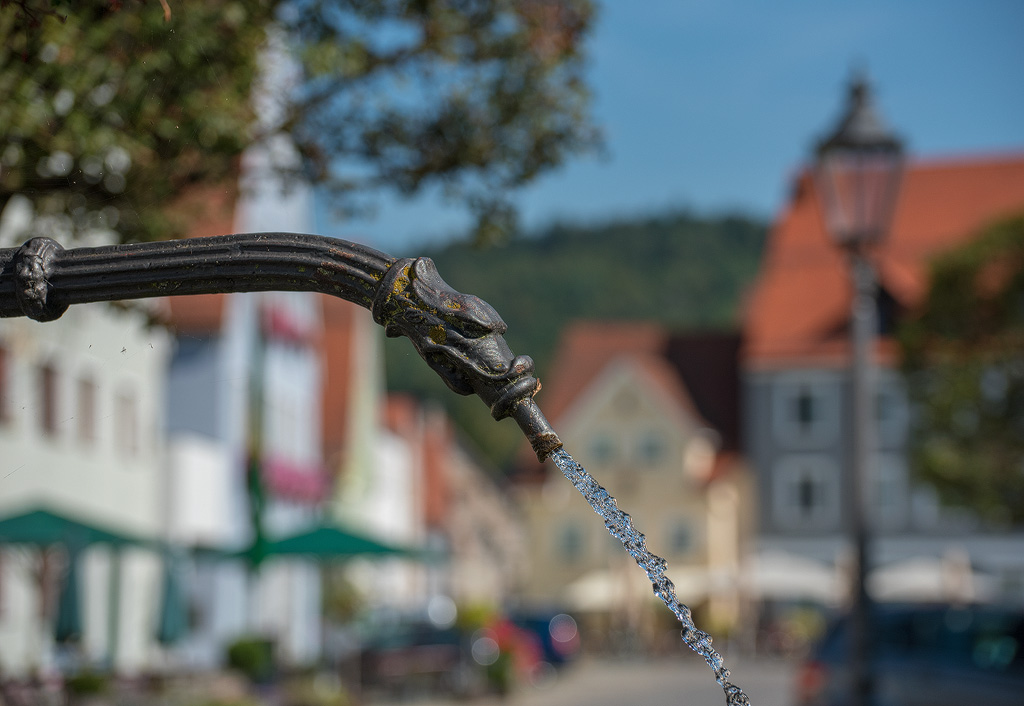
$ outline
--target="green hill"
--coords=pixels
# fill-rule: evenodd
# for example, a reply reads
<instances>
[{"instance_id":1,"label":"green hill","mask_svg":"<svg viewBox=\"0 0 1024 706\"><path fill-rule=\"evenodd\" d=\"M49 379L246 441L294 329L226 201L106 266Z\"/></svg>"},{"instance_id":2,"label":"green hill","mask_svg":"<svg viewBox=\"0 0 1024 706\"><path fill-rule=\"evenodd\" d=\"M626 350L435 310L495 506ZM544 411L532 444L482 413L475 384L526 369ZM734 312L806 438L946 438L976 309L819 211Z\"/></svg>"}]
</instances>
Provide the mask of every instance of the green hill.
<instances>
[{"instance_id":1,"label":"green hill","mask_svg":"<svg viewBox=\"0 0 1024 706\"><path fill-rule=\"evenodd\" d=\"M457 243L420 253L434 258L441 276L455 289L480 296L497 310L509 327L506 339L515 353L532 356L542 377L552 358L561 328L576 318L658 321L675 330L736 328L742 295L756 272L766 233L766 224L743 216L699 217L681 212L646 218L613 222L597 226L554 226L538 234L520 236L503 246L481 249L467 243ZM502 463L519 439L513 423L495 425L478 399L463 400L449 392L416 355L406 340L389 340L385 348L389 388L440 400L492 460Z\"/></svg>"}]
</instances>

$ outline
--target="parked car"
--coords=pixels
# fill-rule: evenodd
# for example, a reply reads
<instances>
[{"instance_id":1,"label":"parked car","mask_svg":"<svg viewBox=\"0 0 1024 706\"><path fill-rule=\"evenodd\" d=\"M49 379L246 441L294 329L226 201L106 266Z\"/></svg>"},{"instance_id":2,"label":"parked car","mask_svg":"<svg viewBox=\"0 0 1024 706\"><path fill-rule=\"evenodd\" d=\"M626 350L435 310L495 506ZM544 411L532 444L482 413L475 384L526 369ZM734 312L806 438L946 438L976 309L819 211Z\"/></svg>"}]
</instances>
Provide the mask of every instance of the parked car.
<instances>
[{"instance_id":1,"label":"parked car","mask_svg":"<svg viewBox=\"0 0 1024 706\"><path fill-rule=\"evenodd\" d=\"M513 613L508 617L516 626L535 635L541 650L541 659L555 668L572 661L580 652L580 639L576 621L573 617L563 612L547 611L522 611Z\"/></svg>"},{"instance_id":2,"label":"parked car","mask_svg":"<svg viewBox=\"0 0 1024 706\"><path fill-rule=\"evenodd\" d=\"M986 606L876 604L872 608L871 655L870 661L873 687L872 706L1019 706L1024 703L1024 609ZM796 688L798 706L845 706L851 703L849 662L850 642L850 621L848 615L836 621L813 649L798 673Z\"/></svg>"}]
</instances>

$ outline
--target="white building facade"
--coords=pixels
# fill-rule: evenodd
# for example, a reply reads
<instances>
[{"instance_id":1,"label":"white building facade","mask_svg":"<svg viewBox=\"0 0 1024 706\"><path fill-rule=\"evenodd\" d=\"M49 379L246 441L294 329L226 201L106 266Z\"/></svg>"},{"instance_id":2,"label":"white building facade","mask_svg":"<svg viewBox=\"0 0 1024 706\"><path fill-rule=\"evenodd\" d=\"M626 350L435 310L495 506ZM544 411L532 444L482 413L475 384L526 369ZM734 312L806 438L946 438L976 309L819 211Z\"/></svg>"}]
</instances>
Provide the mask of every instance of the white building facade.
<instances>
[{"instance_id":1,"label":"white building facade","mask_svg":"<svg viewBox=\"0 0 1024 706\"><path fill-rule=\"evenodd\" d=\"M149 326L140 312L118 311L106 303L72 307L59 321L41 324L26 319L0 320L0 515L5 517L40 509L113 528L146 539L160 539L166 526L163 421L164 377L169 350L168 334L162 328ZM101 662L129 672L143 668L159 655L155 628L160 589L160 562L157 553L141 549L114 550L97 545L85 549L79 566L83 627L81 654L87 662ZM54 591L59 590L64 554L31 546L0 545L0 670L13 676L57 667L57 651L53 641Z\"/></svg>"}]
</instances>

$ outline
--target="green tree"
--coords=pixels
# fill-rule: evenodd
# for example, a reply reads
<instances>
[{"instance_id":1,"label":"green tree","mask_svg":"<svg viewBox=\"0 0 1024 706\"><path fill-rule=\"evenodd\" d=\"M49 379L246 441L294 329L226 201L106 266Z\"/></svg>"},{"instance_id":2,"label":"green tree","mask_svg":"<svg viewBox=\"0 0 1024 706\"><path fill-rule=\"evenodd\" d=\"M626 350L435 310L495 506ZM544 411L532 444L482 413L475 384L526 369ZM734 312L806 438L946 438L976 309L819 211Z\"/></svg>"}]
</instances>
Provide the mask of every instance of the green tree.
<instances>
[{"instance_id":1,"label":"green tree","mask_svg":"<svg viewBox=\"0 0 1024 706\"><path fill-rule=\"evenodd\" d=\"M0 10L0 130L0 208L17 194L30 198L38 212L64 221L65 230L81 231L96 226L115 227L127 240L166 237L173 233L173 224L162 205L192 184L223 179L246 144L253 117L249 99L256 72L256 55L265 38L265 26L271 17L270 8L261 2L220 0L180 3L168 21L159 2L118 9L113 3L85 0L51 8L47 2L25 3Z\"/></svg>"},{"instance_id":2,"label":"green tree","mask_svg":"<svg viewBox=\"0 0 1024 706\"><path fill-rule=\"evenodd\" d=\"M31 198L38 212L62 219L66 227L114 226L125 240L170 237L180 228L167 204L191 185L218 182L233 174L245 146L271 137L256 119L252 97L260 53L272 28L278 28L301 66L301 84L289 92L271 129L291 134L301 159L280 166L283 172L327 186L342 211L365 208L369 194L388 188L410 196L432 187L469 205L479 217L478 237L491 240L508 231L514 215L507 193L560 163L571 152L592 145L597 137L588 122L582 44L594 16L589 0L180 0L157 2L23 0L2 3L0 24L0 209L17 193Z\"/></svg>"},{"instance_id":3,"label":"green tree","mask_svg":"<svg viewBox=\"0 0 1024 706\"><path fill-rule=\"evenodd\" d=\"M903 326L901 338L909 388L916 412L912 462L920 476L934 485L945 502L975 510L987 519L1002 525L1024 523L1024 214L995 224L967 244L943 255L933 265L928 295L921 315Z\"/></svg>"}]
</instances>

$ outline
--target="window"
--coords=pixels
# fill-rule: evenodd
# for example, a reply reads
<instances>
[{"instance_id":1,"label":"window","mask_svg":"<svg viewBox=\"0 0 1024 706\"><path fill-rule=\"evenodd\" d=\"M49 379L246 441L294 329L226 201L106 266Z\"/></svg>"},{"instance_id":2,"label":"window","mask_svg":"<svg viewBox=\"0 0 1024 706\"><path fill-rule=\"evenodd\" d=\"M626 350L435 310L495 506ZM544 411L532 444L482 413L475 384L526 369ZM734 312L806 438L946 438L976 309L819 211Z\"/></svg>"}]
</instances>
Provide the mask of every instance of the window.
<instances>
[{"instance_id":1,"label":"window","mask_svg":"<svg viewBox=\"0 0 1024 706\"><path fill-rule=\"evenodd\" d=\"M812 526L816 527L837 526L839 521L839 476L838 467L830 458L820 455L802 455L787 457L779 462L776 467L773 503L777 525L792 527Z\"/></svg>"},{"instance_id":2,"label":"window","mask_svg":"<svg viewBox=\"0 0 1024 706\"><path fill-rule=\"evenodd\" d=\"M669 530L668 545L672 554L681 555L689 553L693 547L693 533L690 524L684 520L677 520L671 526Z\"/></svg>"},{"instance_id":3,"label":"window","mask_svg":"<svg viewBox=\"0 0 1024 706\"><path fill-rule=\"evenodd\" d=\"M614 444L610 438L603 434L599 434L592 437L589 444L589 450L592 461L596 464L607 464L614 460L616 452Z\"/></svg>"},{"instance_id":4,"label":"window","mask_svg":"<svg viewBox=\"0 0 1024 706\"><path fill-rule=\"evenodd\" d=\"M56 436L58 430L57 393L57 387L58 379L56 369L50 364L44 364L39 369L38 381L39 387L39 418L41 430L45 436L51 437Z\"/></svg>"},{"instance_id":5,"label":"window","mask_svg":"<svg viewBox=\"0 0 1024 706\"><path fill-rule=\"evenodd\" d=\"M897 323L902 312L901 308L895 298L883 287L879 287L878 292L875 298L877 331L878 336L892 336L895 332Z\"/></svg>"},{"instance_id":6,"label":"window","mask_svg":"<svg viewBox=\"0 0 1024 706\"><path fill-rule=\"evenodd\" d=\"M795 419L802 431L806 432L812 425L820 415L820 411L816 410L816 404L821 404L806 386L802 386L795 399Z\"/></svg>"},{"instance_id":7,"label":"window","mask_svg":"<svg viewBox=\"0 0 1024 706\"><path fill-rule=\"evenodd\" d=\"M665 455L665 443L662 437L656 433L650 432L643 435L637 445L637 454L639 462L644 465L654 465L662 461Z\"/></svg>"},{"instance_id":8,"label":"window","mask_svg":"<svg viewBox=\"0 0 1024 706\"><path fill-rule=\"evenodd\" d=\"M130 457L137 456L139 449L139 431L137 403L134 394L129 391L123 391L117 395L115 403L116 443L119 452L125 456Z\"/></svg>"},{"instance_id":9,"label":"window","mask_svg":"<svg viewBox=\"0 0 1024 706\"><path fill-rule=\"evenodd\" d=\"M580 527L575 524L568 524L563 526L558 538L558 555L562 560L570 563L574 563L582 559L584 551L584 535Z\"/></svg>"},{"instance_id":10,"label":"window","mask_svg":"<svg viewBox=\"0 0 1024 706\"><path fill-rule=\"evenodd\" d=\"M773 386L772 399L772 425L776 441L783 446L793 446L805 448L826 446L835 440L839 427L839 399L837 382L824 372L781 375Z\"/></svg>"},{"instance_id":11,"label":"window","mask_svg":"<svg viewBox=\"0 0 1024 706\"><path fill-rule=\"evenodd\" d=\"M77 435L80 442L87 445L92 445L96 440L96 384L91 378L79 378L77 388Z\"/></svg>"}]
</instances>

